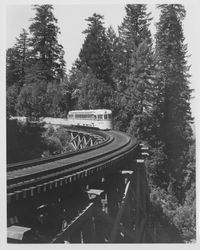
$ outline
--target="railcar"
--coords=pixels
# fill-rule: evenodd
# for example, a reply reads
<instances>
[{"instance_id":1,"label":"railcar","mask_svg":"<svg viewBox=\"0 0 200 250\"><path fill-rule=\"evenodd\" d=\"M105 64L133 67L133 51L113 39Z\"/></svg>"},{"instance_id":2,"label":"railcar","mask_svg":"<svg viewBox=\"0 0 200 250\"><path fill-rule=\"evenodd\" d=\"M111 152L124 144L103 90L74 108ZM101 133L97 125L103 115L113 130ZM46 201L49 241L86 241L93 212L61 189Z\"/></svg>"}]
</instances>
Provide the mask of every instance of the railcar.
<instances>
[{"instance_id":1,"label":"railcar","mask_svg":"<svg viewBox=\"0 0 200 250\"><path fill-rule=\"evenodd\" d=\"M107 109L98 109L94 110L77 110L69 111L67 118L68 118L68 123L69 125L82 126L86 126L91 127L98 128L102 130L108 130L112 129L112 111Z\"/></svg>"}]
</instances>

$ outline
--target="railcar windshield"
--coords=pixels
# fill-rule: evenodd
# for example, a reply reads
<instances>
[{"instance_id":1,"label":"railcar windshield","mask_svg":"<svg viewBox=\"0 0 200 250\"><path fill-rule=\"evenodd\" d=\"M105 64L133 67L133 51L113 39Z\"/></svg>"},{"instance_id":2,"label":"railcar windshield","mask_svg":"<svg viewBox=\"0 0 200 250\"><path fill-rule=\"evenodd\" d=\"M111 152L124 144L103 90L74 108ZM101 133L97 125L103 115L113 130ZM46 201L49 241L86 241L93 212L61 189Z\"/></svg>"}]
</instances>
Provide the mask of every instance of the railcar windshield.
<instances>
[{"instance_id":1,"label":"railcar windshield","mask_svg":"<svg viewBox=\"0 0 200 250\"><path fill-rule=\"evenodd\" d=\"M111 115L109 114L105 114L104 117L105 120L111 120Z\"/></svg>"}]
</instances>

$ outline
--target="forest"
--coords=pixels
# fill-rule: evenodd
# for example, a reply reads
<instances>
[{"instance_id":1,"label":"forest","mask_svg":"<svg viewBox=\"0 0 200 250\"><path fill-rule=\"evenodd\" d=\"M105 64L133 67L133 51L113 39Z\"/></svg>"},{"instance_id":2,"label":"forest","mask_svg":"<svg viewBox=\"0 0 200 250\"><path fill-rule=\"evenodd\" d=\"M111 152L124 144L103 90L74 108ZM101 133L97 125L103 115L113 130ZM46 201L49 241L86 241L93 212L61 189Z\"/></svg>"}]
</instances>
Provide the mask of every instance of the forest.
<instances>
[{"instance_id":1,"label":"forest","mask_svg":"<svg viewBox=\"0 0 200 250\"><path fill-rule=\"evenodd\" d=\"M70 71L66 74L66 65L63 46L57 41L60 30L57 24L57 20L53 13L54 9L52 5L34 5L35 16L31 21L28 31L23 28L13 47L6 49L6 91L7 137L14 138L14 130L18 133L26 133L26 129L22 127L20 132L13 128L9 118L13 116L25 116L32 120L36 120L41 117L55 117L66 118L68 111L75 109L90 109L105 108L113 110L113 129L123 131L149 146L150 155L146 163L151 199L153 206L162 210L161 217L176 228L184 242L193 242L196 238L196 227L195 136L192 129L193 119L191 112L190 102L192 93L190 86L190 66L187 61L188 53L183 30L183 21L186 15L186 11L183 5L175 4L166 4L158 5L160 12L159 20L156 25L156 33L153 39L150 28L152 17L145 4L129 4L125 6L125 15L116 33L112 26L105 28L104 16L94 13L91 17L86 17L87 27L83 32L85 38L77 58ZM50 130L52 148L59 143ZM38 129L36 133L42 133ZM37 136L33 139L37 142Z\"/></svg>"}]
</instances>

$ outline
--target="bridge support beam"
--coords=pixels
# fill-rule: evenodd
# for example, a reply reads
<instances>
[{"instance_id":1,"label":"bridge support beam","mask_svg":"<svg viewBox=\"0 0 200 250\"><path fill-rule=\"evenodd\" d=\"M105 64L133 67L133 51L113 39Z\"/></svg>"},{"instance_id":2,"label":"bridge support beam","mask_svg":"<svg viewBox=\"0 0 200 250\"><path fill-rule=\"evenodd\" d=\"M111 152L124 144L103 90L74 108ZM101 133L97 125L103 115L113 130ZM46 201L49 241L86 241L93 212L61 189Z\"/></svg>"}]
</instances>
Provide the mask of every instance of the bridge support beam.
<instances>
[{"instance_id":1,"label":"bridge support beam","mask_svg":"<svg viewBox=\"0 0 200 250\"><path fill-rule=\"evenodd\" d=\"M115 217L119 208L119 203L121 200L123 193L123 191L122 191L124 188L123 178L120 172L119 171L117 172L112 174L105 177L104 188L105 192L107 196L107 199L108 213L111 217Z\"/></svg>"},{"instance_id":2,"label":"bridge support beam","mask_svg":"<svg viewBox=\"0 0 200 250\"><path fill-rule=\"evenodd\" d=\"M84 134L76 131L71 131L70 133L71 137L71 141L70 142L74 149L75 150L81 149L93 146L103 142L104 140L104 138L100 137L102 136L88 134Z\"/></svg>"},{"instance_id":3,"label":"bridge support beam","mask_svg":"<svg viewBox=\"0 0 200 250\"><path fill-rule=\"evenodd\" d=\"M129 181L126 186L124 196L122 200L120 208L115 220L115 222L113 226L113 228L111 232L110 241L110 243L114 243L116 239L118 233L119 227L120 222L126 206L127 198L128 200L128 195L130 191L130 181ZM129 217L129 214L128 215Z\"/></svg>"}]
</instances>

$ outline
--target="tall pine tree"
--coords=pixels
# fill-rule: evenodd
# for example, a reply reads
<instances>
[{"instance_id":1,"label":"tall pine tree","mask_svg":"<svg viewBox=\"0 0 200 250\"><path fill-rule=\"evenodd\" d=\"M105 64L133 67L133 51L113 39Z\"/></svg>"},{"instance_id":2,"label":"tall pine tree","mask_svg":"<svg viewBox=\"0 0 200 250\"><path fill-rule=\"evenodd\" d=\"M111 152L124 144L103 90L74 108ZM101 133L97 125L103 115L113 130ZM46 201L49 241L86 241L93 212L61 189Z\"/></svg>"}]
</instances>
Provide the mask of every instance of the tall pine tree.
<instances>
[{"instance_id":1,"label":"tall pine tree","mask_svg":"<svg viewBox=\"0 0 200 250\"><path fill-rule=\"evenodd\" d=\"M117 83L118 91L121 95L120 110L118 118L121 124L120 129L136 134L139 139L145 138L144 132L148 129L146 119L147 114L152 107L153 93L154 93L153 86L154 68L152 43L151 34L149 28L151 19L150 17L150 13L147 13L146 5L140 4L129 4L125 6L126 15L119 29L119 40L117 45L118 49L118 55L119 61L115 68L114 77Z\"/></svg>"},{"instance_id":2,"label":"tall pine tree","mask_svg":"<svg viewBox=\"0 0 200 250\"><path fill-rule=\"evenodd\" d=\"M7 80L6 78L7 86L10 86L14 84L17 84L20 89L23 86L25 78L25 71L28 65L29 51L29 39L27 31L23 28L22 32L16 40L16 41L15 45L7 50L7 54L6 59L7 62L6 67L6 72Z\"/></svg>"},{"instance_id":3,"label":"tall pine tree","mask_svg":"<svg viewBox=\"0 0 200 250\"><path fill-rule=\"evenodd\" d=\"M19 114L37 118L41 116L59 116L59 115L63 116L63 103L65 98L61 92L61 85L62 85L65 72L64 52L62 46L58 43L57 36L59 33L59 29L57 25L57 20L52 13L53 9L52 5L35 5L36 14L29 28L31 35L30 41L29 64L25 71L25 84L20 93L16 107Z\"/></svg>"},{"instance_id":4,"label":"tall pine tree","mask_svg":"<svg viewBox=\"0 0 200 250\"><path fill-rule=\"evenodd\" d=\"M189 76L188 72L189 68L186 61L187 53L187 47L184 42L184 38L182 26L182 21L185 16L185 10L183 6L178 4L169 5L165 4L159 6L161 13L160 19L157 25L156 42L156 48L157 66L159 73L157 80L157 85L160 90L160 95L157 102L158 103L159 121L160 127L157 132L164 146L163 150L166 156L166 160L157 169L158 175L157 184L163 187L172 186L175 193L179 199L183 199L183 194L182 185L184 177L184 170L188 162L187 152L191 143L191 139L192 133L190 124L192 121L190 106L190 102L191 90L189 86Z\"/></svg>"},{"instance_id":5,"label":"tall pine tree","mask_svg":"<svg viewBox=\"0 0 200 250\"><path fill-rule=\"evenodd\" d=\"M22 32L16 40L17 40L15 44L11 49L10 47L7 51L6 58L6 72L7 100L7 117L8 117L12 115L16 115L16 110L17 98L19 94L22 87L23 87L25 80L25 71L29 64L29 39L28 34L24 28Z\"/></svg>"},{"instance_id":6,"label":"tall pine tree","mask_svg":"<svg viewBox=\"0 0 200 250\"><path fill-rule=\"evenodd\" d=\"M28 76L27 80L31 81L32 74L39 75L48 82L50 81L63 79L64 75L64 69L65 63L63 57L64 54L62 45L58 44L57 35L60 33L57 24L57 20L54 16L52 11L54 6L46 4L47 5L33 5L36 12L36 16L32 19L32 23L29 28L31 35L31 50L32 66L28 73L29 78ZM34 75L33 78L34 81Z\"/></svg>"},{"instance_id":7,"label":"tall pine tree","mask_svg":"<svg viewBox=\"0 0 200 250\"><path fill-rule=\"evenodd\" d=\"M86 74L90 68L96 77L98 79L103 80L108 84L112 84L111 74L112 70L112 63L111 63L109 47L108 42L106 35L105 27L103 25L103 16L97 14L93 14L93 16L86 19L88 23L88 25L87 29L82 32L87 35L86 36L86 37L81 50L79 56L78 68L82 70Z\"/></svg>"},{"instance_id":8,"label":"tall pine tree","mask_svg":"<svg viewBox=\"0 0 200 250\"><path fill-rule=\"evenodd\" d=\"M26 69L29 65L29 53L30 53L29 49L29 45L30 39L28 35L28 32L24 29L23 29L21 34L20 35L18 39L17 37L17 43L16 41L15 47L18 53L19 69L19 70L20 77L19 82L21 88L24 84L25 82L25 71Z\"/></svg>"},{"instance_id":9,"label":"tall pine tree","mask_svg":"<svg viewBox=\"0 0 200 250\"><path fill-rule=\"evenodd\" d=\"M122 23L119 27L119 43L118 48L121 53L121 63L119 64L119 68L115 68L117 72L120 72L119 76L119 80L124 88L123 84L125 81L127 76L130 72L130 62L132 55L132 54L139 45L141 43L145 40L146 40L147 44L152 44L151 38L151 34L149 28L150 22L152 18L150 18L150 13L147 13L146 6L147 5L141 4L129 4L125 6L126 15Z\"/></svg>"},{"instance_id":10,"label":"tall pine tree","mask_svg":"<svg viewBox=\"0 0 200 250\"><path fill-rule=\"evenodd\" d=\"M112 71L113 69L111 57L111 47L108 39L106 35L106 30L103 24L103 16L97 14L93 14L93 16L86 19L88 23L88 28L82 32L87 35L86 37L79 54L79 57L76 61L70 73L70 77L69 79L70 85L73 90L72 98L75 108L83 109L88 108L112 108L113 92L113 88Z\"/></svg>"}]
</instances>

